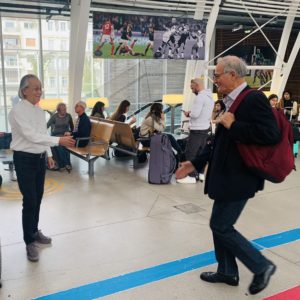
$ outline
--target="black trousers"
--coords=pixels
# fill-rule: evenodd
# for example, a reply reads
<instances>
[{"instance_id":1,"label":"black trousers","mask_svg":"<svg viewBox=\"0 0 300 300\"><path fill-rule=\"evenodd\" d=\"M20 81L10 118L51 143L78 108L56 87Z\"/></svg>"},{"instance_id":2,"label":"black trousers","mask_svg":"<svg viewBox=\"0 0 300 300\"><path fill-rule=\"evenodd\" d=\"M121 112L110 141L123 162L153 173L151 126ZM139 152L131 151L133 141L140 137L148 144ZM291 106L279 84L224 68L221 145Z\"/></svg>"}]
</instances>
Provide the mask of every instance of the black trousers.
<instances>
[{"instance_id":1,"label":"black trousers","mask_svg":"<svg viewBox=\"0 0 300 300\"><path fill-rule=\"evenodd\" d=\"M33 154L25 152L19 151L15 151L13 156L15 167L19 188L23 196L22 224L23 226L23 237L26 244L27 245L35 241L34 235L38 230L39 217L41 201L43 196L44 189L45 173L46 167L45 158L45 153L41 154Z\"/></svg>"},{"instance_id":2,"label":"black trousers","mask_svg":"<svg viewBox=\"0 0 300 300\"><path fill-rule=\"evenodd\" d=\"M204 148L208 137L209 129L205 130L190 130L189 137L188 135L185 151L185 159L189 161L193 159L198 155L196 154L200 154ZM198 171L194 171L194 172L189 175L194 177L198 175ZM204 167L201 171L201 173L204 173Z\"/></svg>"},{"instance_id":3,"label":"black trousers","mask_svg":"<svg viewBox=\"0 0 300 300\"><path fill-rule=\"evenodd\" d=\"M218 264L217 272L226 275L231 275L233 276L238 275L238 267L236 261L237 257L252 273L257 274L264 272L269 263L269 262L251 243L236 230L233 226L236 222L247 202L248 199L234 202L214 201L210 223L211 231L212 229L216 257Z\"/></svg>"}]
</instances>

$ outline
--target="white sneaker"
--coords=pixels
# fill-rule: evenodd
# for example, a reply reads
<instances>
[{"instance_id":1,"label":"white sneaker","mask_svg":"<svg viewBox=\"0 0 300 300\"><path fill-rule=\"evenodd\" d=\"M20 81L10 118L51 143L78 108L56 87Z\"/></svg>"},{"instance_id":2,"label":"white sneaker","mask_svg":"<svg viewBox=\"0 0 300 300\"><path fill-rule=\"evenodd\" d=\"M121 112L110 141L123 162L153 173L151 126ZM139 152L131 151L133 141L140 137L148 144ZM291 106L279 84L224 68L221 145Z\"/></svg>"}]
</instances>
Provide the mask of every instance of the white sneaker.
<instances>
[{"instance_id":1,"label":"white sneaker","mask_svg":"<svg viewBox=\"0 0 300 300\"><path fill-rule=\"evenodd\" d=\"M199 173L199 179L202 183L205 179L205 175L203 173Z\"/></svg>"},{"instance_id":2,"label":"white sneaker","mask_svg":"<svg viewBox=\"0 0 300 300\"><path fill-rule=\"evenodd\" d=\"M177 183L188 184L192 184L196 183L196 179L195 177L187 176L181 179L177 179L177 181L176 179Z\"/></svg>"}]
</instances>

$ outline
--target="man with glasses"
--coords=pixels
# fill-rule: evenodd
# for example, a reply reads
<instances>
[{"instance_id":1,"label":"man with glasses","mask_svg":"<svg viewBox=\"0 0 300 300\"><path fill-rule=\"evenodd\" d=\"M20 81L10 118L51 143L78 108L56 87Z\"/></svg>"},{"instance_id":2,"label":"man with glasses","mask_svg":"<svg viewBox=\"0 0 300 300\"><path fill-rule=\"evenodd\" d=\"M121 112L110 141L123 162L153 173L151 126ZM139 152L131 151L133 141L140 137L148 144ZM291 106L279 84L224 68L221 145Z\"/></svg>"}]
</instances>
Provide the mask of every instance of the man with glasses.
<instances>
[{"instance_id":1,"label":"man with glasses","mask_svg":"<svg viewBox=\"0 0 300 300\"><path fill-rule=\"evenodd\" d=\"M255 193L264 188L264 180L253 173L247 168L237 149L237 143L264 145L274 145L280 141L280 132L276 121L267 98L261 93L252 90L243 100L234 114L226 112L218 118L218 127L216 131L213 149L210 156L204 151L191 161L183 162L176 173L176 178L181 178L195 169L200 169L209 160L207 175L204 192L214 201L210 223L213 236L216 258L218 265L216 272L205 272L200 275L201 280L215 284L221 282L236 287L239 283L239 272L236 257L255 275L249 287L250 294L255 294L263 290L268 284L271 276L276 271L276 266L259 252L253 245L233 227L250 197L254 197ZM214 81L219 93L227 95L224 100L227 112L240 93L249 88L245 80L247 72L246 64L239 58L235 56L227 56L218 59L214 77Z\"/></svg>"}]
</instances>

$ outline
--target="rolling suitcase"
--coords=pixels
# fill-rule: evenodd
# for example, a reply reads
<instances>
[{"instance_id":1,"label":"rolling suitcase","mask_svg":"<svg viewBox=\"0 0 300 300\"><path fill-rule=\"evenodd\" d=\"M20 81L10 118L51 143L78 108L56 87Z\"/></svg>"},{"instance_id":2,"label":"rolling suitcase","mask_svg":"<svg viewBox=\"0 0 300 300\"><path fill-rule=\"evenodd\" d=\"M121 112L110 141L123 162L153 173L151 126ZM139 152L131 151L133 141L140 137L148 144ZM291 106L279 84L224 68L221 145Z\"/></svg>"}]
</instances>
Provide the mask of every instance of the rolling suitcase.
<instances>
[{"instance_id":1,"label":"rolling suitcase","mask_svg":"<svg viewBox=\"0 0 300 300\"><path fill-rule=\"evenodd\" d=\"M157 134L151 137L150 148L149 173L148 171L148 182L152 184L166 184L170 182L173 174L176 167L176 159L173 153L171 144L169 139L167 135L163 134Z\"/></svg>"}]
</instances>

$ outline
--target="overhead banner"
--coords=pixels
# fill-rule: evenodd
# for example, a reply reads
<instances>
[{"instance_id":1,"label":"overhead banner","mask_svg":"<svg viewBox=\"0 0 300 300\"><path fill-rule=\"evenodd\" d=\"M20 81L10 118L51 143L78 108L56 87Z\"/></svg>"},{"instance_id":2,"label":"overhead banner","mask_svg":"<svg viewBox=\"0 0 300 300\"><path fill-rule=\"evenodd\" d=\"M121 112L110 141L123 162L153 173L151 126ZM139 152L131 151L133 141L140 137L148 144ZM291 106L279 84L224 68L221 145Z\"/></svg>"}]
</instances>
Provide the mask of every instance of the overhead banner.
<instances>
[{"instance_id":1,"label":"overhead banner","mask_svg":"<svg viewBox=\"0 0 300 300\"><path fill-rule=\"evenodd\" d=\"M94 12L93 17L93 48L94 58L119 58L134 59L138 58L149 59L177 59L204 60L205 54L205 38L206 24L204 21L185 18L165 17L161 17L121 14L98 12Z\"/></svg>"}]
</instances>

